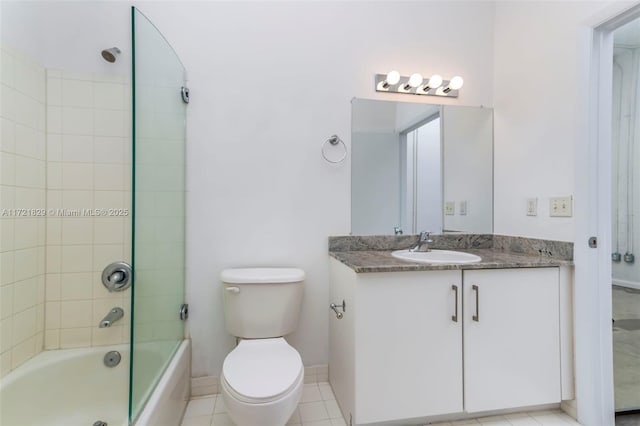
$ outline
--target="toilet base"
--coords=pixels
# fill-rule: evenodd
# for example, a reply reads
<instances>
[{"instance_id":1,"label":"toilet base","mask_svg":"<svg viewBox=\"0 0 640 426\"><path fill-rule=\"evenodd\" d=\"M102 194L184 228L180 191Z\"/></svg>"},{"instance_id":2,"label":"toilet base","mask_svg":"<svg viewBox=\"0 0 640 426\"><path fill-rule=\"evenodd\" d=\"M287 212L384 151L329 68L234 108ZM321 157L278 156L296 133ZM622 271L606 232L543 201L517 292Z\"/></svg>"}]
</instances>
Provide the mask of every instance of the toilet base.
<instances>
[{"instance_id":1,"label":"toilet base","mask_svg":"<svg viewBox=\"0 0 640 426\"><path fill-rule=\"evenodd\" d=\"M295 410L301 398L302 394L304 379L304 374L301 374L296 384L289 393L277 400L266 403L259 403L253 404L241 401L232 396L228 390L228 385L222 375L220 382L222 395L229 415L237 426L284 426L288 421Z\"/></svg>"}]
</instances>

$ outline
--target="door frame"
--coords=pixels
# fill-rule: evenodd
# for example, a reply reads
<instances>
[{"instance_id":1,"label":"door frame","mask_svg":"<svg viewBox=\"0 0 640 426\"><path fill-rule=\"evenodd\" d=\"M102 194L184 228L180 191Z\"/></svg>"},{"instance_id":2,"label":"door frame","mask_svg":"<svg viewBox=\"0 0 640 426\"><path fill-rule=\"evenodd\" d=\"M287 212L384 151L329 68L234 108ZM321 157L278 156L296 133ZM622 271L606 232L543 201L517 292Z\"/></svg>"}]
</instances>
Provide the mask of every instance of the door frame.
<instances>
[{"instance_id":1,"label":"door frame","mask_svg":"<svg viewBox=\"0 0 640 426\"><path fill-rule=\"evenodd\" d=\"M574 325L576 396L578 421L585 426L613 425L615 414L613 374L611 257L612 225L611 198L612 150L611 126L612 106L613 31L640 16L640 3L630 8L615 11L591 27L591 50L588 85L588 135L586 145L576 143L576 210L586 214L576 216L574 308ZM589 248L588 241L591 236L597 237L597 248Z\"/></svg>"}]
</instances>

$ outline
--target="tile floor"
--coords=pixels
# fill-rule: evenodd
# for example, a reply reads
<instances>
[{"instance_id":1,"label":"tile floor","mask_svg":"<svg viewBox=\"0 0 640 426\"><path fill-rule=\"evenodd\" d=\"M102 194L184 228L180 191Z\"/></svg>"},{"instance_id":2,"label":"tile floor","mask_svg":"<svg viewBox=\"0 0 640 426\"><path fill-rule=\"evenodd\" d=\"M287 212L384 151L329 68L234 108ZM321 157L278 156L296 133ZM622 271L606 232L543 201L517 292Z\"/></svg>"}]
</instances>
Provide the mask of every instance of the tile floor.
<instances>
[{"instance_id":1,"label":"tile floor","mask_svg":"<svg viewBox=\"0 0 640 426\"><path fill-rule=\"evenodd\" d=\"M346 426L345 422L341 415L332 390L328 383L305 384L301 401L287 425L314 426ZM579 426L577 422L560 410L553 410L511 414L459 421L433 423L428 426L446 426L471 425L496 426ZM222 396L218 395L193 398L188 405L181 426L234 426L226 411Z\"/></svg>"}]
</instances>

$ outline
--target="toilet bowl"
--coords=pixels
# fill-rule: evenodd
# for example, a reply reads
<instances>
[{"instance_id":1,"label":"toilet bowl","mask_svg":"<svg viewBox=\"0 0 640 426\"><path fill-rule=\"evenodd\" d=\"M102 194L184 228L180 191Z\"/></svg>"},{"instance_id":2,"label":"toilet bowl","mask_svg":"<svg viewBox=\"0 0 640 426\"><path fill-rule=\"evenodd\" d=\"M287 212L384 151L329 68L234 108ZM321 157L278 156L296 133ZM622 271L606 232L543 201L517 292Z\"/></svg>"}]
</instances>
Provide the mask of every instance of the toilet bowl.
<instances>
[{"instance_id":1,"label":"toilet bowl","mask_svg":"<svg viewBox=\"0 0 640 426\"><path fill-rule=\"evenodd\" d=\"M237 426L284 426L292 415L301 397L304 380L304 368L299 353L282 338L241 340L238 345L225 359L220 381L222 394L228 413Z\"/></svg>"},{"instance_id":2,"label":"toilet bowl","mask_svg":"<svg viewBox=\"0 0 640 426\"><path fill-rule=\"evenodd\" d=\"M221 274L225 323L229 333L239 339L238 344L225 358L220 379L221 391L228 413L237 426L285 426L301 398L304 379L304 367L299 353L282 337L297 329L303 292L304 271L296 268L240 268L224 270Z\"/></svg>"}]
</instances>

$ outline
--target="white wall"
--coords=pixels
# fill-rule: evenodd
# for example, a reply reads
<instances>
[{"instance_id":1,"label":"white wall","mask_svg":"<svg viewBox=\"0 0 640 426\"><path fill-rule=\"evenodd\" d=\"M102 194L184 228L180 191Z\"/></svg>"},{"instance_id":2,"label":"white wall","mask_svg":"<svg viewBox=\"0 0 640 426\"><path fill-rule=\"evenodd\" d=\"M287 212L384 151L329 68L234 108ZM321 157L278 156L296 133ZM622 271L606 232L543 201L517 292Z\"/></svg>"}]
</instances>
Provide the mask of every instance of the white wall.
<instances>
[{"instance_id":1,"label":"white wall","mask_svg":"<svg viewBox=\"0 0 640 426\"><path fill-rule=\"evenodd\" d=\"M607 16L603 11L610 9L613 2L621 8L632 3L610 1L596 2L503 2L496 3L495 28L494 126L495 160L495 232L500 234L519 235L568 241L573 241L575 233L574 217L584 213L575 211L573 218L549 217L549 196L574 195L577 186L587 182L575 182L575 149L586 148L589 77L590 29ZM538 217L526 216L526 198L538 197Z\"/></svg>"},{"instance_id":2,"label":"white wall","mask_svg":"<svg viewBox=\"0 0 640 426\"><path fill-rule=\"evenodd\" d=\"M188 69L192 99L188 112L188 172L187 299L191 306L190 330L193 340L193 375L218 375L222 361L234 343L224 330L218 277L222 268L255 265L288 265L301 267L307 272L306 293L299 330L289 339L301 352L305 365L328 363L328 302L327 236L350 232L350 156L339 167L323 162L319 147L332 134L337 133L350 146L350 100L354 97L407 101L406 96L374 93L373 75L395 68L405 75L418 71L426 75L437 72L446 77L459 74L466 78L459 99L436 99L444 104L491 105L493 98L493 34L494 4L482 2L190 2L170 2L135 2L171 43ZM121 69L106 68L121 74L129 58L129 4L124 2L10 3L2 1L3 39L37 57L46 67L99 72L109 65L98 56L101 49L115 45L123 50ZM13 9L18 19L4 19Z\"/></svg>"},{"instance_id":3,"label":"white wall","mask_svg":"<svg viewBox=\"0 0 640 426\"><path fill-rule=\"evenodd\" d=\"M437 71L446 76L458 74L465 76L465 87L459 98L448 103L471 105L492 105L493 5L485 3L350 2L346 3L285 2L189 3L183 2L141 5L141 9L153 20L177 51L189 71L192 100L188 110L188 188L188 299L191 305L190 329L194 345L193 375L218 375L223 359L234 343L224 330L218 277L222 268L255 265L293 265L307 271L306 290L299 330L289 339L301 352L305 365L323 364L328 362L328 289L327 236L349 233L350 201L350 159L338 167L322 161L320 145L335 132L350 146L350 100L354 97L385 99L406 99L401 95L375 94L373 75L396 67L405 75L417 70L427 74ZM424 16L440 16L426 21Z\"/></svg>"}]
</instances>

